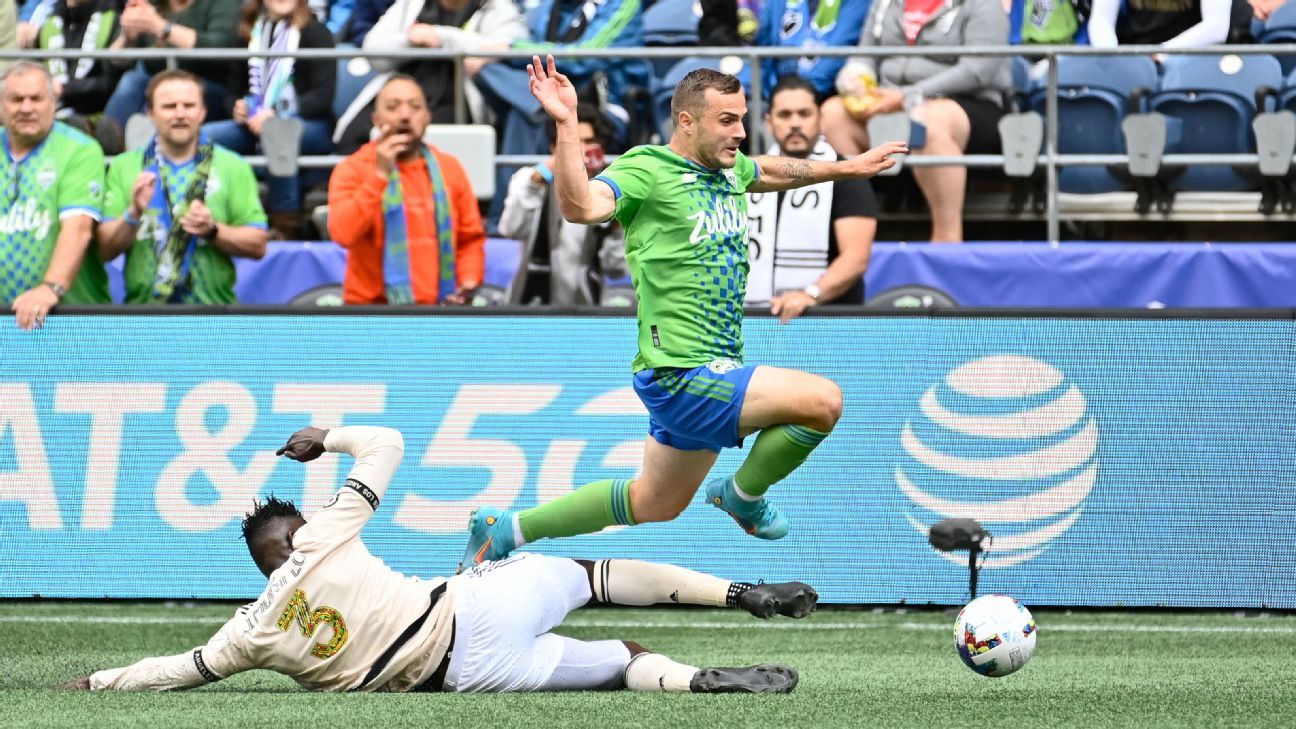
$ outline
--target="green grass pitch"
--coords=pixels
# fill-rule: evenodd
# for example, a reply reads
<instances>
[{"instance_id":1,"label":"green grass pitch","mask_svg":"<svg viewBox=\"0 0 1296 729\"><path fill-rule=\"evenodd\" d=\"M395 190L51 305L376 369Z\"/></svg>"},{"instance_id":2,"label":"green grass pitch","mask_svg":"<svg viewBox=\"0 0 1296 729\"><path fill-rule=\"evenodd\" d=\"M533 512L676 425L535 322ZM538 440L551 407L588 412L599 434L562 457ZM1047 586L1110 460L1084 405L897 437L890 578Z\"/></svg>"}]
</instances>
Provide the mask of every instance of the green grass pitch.
<instances>
[{"instance_id":1,"label":"green grass pitch","mask_svg":"<svg viewBox=\"0 0 1296 729\"><path fill-rule=\"evenodd\" d=\"M96 668L126 664L148 655L178 653L202 643L234 608L226 604L173 607L155 604L40 603L0 602L0 723L6 727L51 726L120 727L488 727L492 729L535 727L758 727L762 729L837 727L1139 727L1296 727L1296 617L1239 617L1225 614L1081 613L1036 610L1040 641L1033 661L1017 674L996 680L980 677L963 666L954 653L951 615L937 611L894 612L823 610L803 621L760 621L726 611L601 609L576 612L560 632L583 639L630 638L684 661L705 665L738 665L772 660L791 664L801 671L801 686L789 696L718 696L575 693L542 695L312 694L298 690L287 677L254 671L196 691L170 694L74 693L53 686Z\"/></svg>"}]
</instances>

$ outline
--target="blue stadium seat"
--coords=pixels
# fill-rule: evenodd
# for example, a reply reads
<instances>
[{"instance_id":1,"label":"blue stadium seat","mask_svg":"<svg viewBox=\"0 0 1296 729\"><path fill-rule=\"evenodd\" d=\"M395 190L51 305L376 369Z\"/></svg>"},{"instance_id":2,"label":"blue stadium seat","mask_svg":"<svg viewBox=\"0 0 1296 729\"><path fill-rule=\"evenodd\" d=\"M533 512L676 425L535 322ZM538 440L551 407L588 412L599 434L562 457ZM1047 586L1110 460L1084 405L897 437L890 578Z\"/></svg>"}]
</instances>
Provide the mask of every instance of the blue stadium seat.
<instances>
[{"instance_id":1,"label":"blue stadium seat","mask_svg":"<svg viewBox=\"0 0 1296 729\"><path fill-rule=\"evenodd\" d=\"M1258 42L1266 44L1283 43L1296 43L1296 3L1286 2L1275 10L1263 24L1257 23L1253 25L1253 34ZM1277 57L1284 74L1288 74L1296 69L1296 56L1283 55Z\"/></svg>"},{"instance_id":2,"label":"blue stadium seat","mask_svg":"<svg viewBox=\"0 0 1296 729\"><path fill-rule=\"evenodd\" d=\"M1280 90L1280 94L1278 104L1278 109L1284 109L1296 112L1296 70L1293 70L1286 78L1285 82Z\"/></svg>"},{"instance_id":3,"label":"blue stadium seat","mask_svg":"<svg viewBox=\"0 0 1296 729\"><path fill-rule=\"evenodd\" d=\"M660 0L643 12L643 41L645 46L654 47L695 47L699 44L698 26L700 19L700 6L696 0ZM647 61L652 69L652 75L659 78L680 60L676 58L652 58Z\"/></svg>"},{"instance_id":4,"label":"blue stadium seat","mask_svg":"<svg viewBox=\"0 0 1296 729\"><path fill-rule=\"evenodd\" d=\"M1281 88L1283 77L1278 61L1270 55L1248 55L1244 56L1181 56L1167 58L1160 88L1149 100L1149 109L1182 122L1181 138L1171 151L1181 153L1245 153L1256 151L1251 123L1257 113L1255 97L1256 89L1263 87ZM1182 168L1170 183L1172 189L1194 191L1246 191L1258 189L1258 175L1226 167L1201 167Z\"/></svg>"},{"instance_id":5,"label":"blue stadium seat","mask_svg":"<svg viewBox=\"0 0 1296 729\"><path fill-rule=\"evenodd\" d=\"M1058 152L1064 154L1119 154L1127 151L1120 123L1128 111L1129 97L1137 89L1155 90L1158 78L1156 65L1150 58L1127 56L1073 56L1058 58ZM1066 167L1059 170L1059 190L1063 192L1090 194L1132 189L1131 185L1108 169L1097 167ZM1042 114L1046 111L1046 88L1040 84L1032 93L1031 107Z\"/></svg>"},{"instance_id":6,"label":"blue stadium seat","mask_svg":"<svg viewBox=\"0 0 1296 729\"><path fill-rule=\"evenodd\" d=\"M658 79L654 79L654 87L652 91L652 99L654 115L663 139L669 139L674 124L670 109L675 86L690 72L700 68L720 69L720 58L689 57L679 61Z\"/></svg>"},{"instance_id":7,"label":"blue stadium seat","mask_svg":"<svg viewBox=\"0 0 1296 729\"><path fill-rule=\"evenodd\" d=\"M364 88L378 73L371 68L366 60L355 58L342 58L338 59L337 78L333 106L333 113L334 119L341 118L352 102ZM348 44L342 44L338 47L355 47Z\"/></svg>"}]
</instances>

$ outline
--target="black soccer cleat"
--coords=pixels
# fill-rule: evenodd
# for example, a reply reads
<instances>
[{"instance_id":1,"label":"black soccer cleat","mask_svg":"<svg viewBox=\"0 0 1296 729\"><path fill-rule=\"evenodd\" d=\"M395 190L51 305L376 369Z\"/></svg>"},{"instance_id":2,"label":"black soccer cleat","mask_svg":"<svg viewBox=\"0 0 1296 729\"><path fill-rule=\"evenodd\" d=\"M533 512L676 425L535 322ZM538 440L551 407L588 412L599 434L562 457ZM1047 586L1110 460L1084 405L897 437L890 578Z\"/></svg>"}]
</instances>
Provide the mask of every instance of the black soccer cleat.
<instances>
[{"instance_id":1,"label":"black soccer cleat","mask_svg":"<svg viewBox=\"0 0 1296 729\"><path fill-rule=\"evenodd\" d=\"M797 686L799 679L797 671L791 667L774 664L763 664L755 666L728 668L700 668L690 681L690 691L694 693L789 693Z\"/></svg>"},{"instance_id":2,"label":"black soccer cleat","mask_svg":"<svg viewBox=\"0 0 1296 729\"><path fill-rule=\"evenodd\" d=\"M767 619L777 614L795 618L803 618L815 610L818 597L817 592L809 585L799 582L775 583L759 584L747 590L738 596L737 605L758 618Z\"/></svg>"}]
</instances>

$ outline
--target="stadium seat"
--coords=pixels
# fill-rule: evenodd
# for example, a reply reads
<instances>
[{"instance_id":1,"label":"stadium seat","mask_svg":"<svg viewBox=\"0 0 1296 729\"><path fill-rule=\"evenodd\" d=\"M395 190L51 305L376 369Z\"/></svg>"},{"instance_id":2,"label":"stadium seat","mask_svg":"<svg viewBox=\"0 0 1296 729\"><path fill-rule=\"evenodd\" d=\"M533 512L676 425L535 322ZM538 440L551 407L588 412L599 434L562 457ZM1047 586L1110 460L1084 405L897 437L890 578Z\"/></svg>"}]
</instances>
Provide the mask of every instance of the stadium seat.
<instances>
[{"instance_id":1,"label":"stadium seat","mask_svg":"<svg viewBox=\"0 0 1296 729\"><path fill-rule=\"evenodd\" d=\"M1296 111L1296 71L1292 71L1287 76L1284 83L1280 89L1278 105L1279 109L1284 109Z\"/></svg>"},{"instance_id":2,"label":"stadium seat","mask_svg":"<svg viewBox=\"0 0 1296 729\"><path fill-rule=\"evenodd\" d=\"M1253 30L1257 42L1265 44L1285 44L1296 43L1296 3L1286 2L1273 11L1267 20L1257 28ZM1276 57L1285 75L1296 69L1296 56L1286 55L1281 55Z\"/></svg>"},{"instance_id":3,"label":"stadium seat","mask_svg":"<svg viewBox=\"0 0 1296 729\"><path fill-rule=\"evenodd\" d=\"M495 169L496 131L493 126L481 124L428 125L423 138L426 143L431 144L457 157L464 167L475 195L480 200L489 200L495 196Z\"/></svg>"},{"instance_id":4,"label":"stadium seat","mask_svg":"<svg viewBox=\"0 0 1296 729\"><path fill-rule=\"evenodd\" d=\"M643 14L643 42L645 46L697 46L699 41L698 27L701 16L701 8L697 0L661 0L645 10ZM657 68L658 75L667 70L668 66Z\"/></svg>"},{"instance_id":5,"label":"stadium seat","mask_svg":"<svg viewBox=\"0 0 1296 729\"><path fill-rule=\"evenodd\" d=\"M129 150L142 149L148 145L156 132L156 128L152 121L145 113L135 113L128 118L124 131L124 149Z\"/></svg>"},{"instance_id":6,"label":"stadium seat","mask_svg":"<svg viewBox=\"0 0 1296 729\"><path fill-rule=\"evenodd\" d=\"M1125 138L1121 130L1121 121L1127 113L1130 95L1137 89L1155 89L1157 85L1157 67L1150 58L1127 56L1058 57L1058 152L1064 154L1117 154L1126 152ZM1059 190L1063 192L1090 194L1132 189L1130 183L1105 167L1066 167L1059 170ZM1039 86L1031 90L1031 107L1042 114L1046 111L1046 88Z\"/></svg>"},{"instance_id":7,"label":"stadium seat","mask_svg":"<svg viewBox=\"0 0 1296 729\"><path fill-rule=\"evenodd\" d=\"M379 74L373 70L368 61L363 58L339 58L338 63L335 91L333 105L333 117L338 120L344 115L348 107L370 81Z\"/></svg>"},{"instance_id":8,"label":"stadium seat","mask_svg":"<svg viewBox=\"0 0 1296 729\"><path fill-rule=\"evenodd\" d=\"M658 79L653 79L654 87L652 91L653 110L659 131L664 139L669 139L673 126L673 120L671 112L671 101L676 86L689 72L701 68L720 70L721 58L688 57L677 62Z\"/></svg>"},{"instance_id":9,"label":"stadium seat","mask_svg":"<svg viewBox=\"0 0 1296 729\"><path fill-rule=\"evenodd\" d=\"M1149 97L1149 110L1180 121L1182 125L1179 141L1166 151L1181 153L1246 153L1256 151L1252 123L1256 113L1256 91L1265 87L1277 89L1282 85L1282 73L1277 60L1270 55L1181 56L1167 58L1160 89ZM1231 192L1256 190L1259 186L1259 177L1255 170L1213 166L1196 166L1175 171L1168 179L1171 190Z\"/></svg>"}]
</instances>

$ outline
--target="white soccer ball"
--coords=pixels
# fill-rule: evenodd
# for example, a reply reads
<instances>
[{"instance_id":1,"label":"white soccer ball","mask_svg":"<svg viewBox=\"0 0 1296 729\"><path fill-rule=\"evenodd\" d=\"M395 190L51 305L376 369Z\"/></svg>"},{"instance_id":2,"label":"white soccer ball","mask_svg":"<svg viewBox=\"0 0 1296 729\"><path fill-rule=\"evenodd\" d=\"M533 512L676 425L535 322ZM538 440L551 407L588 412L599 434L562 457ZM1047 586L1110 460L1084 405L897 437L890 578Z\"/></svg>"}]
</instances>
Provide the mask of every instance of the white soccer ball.
<instances>
[{"instance_id":1,"label":"white soccer ball","mask_svg":"<svg viewBox=\"0 0 1296 729\"><path fill-rule=\"evenodd\" d=\"M1020 669L1031 659L1036 646L1037 630L1033 617L1027 608L1013 598L1005 595L986 595L973 600L960 611L954 627L954 642L959 656L966 665L979 674L992 677L1006 676Z\"/></svg>"}]
</instances>

